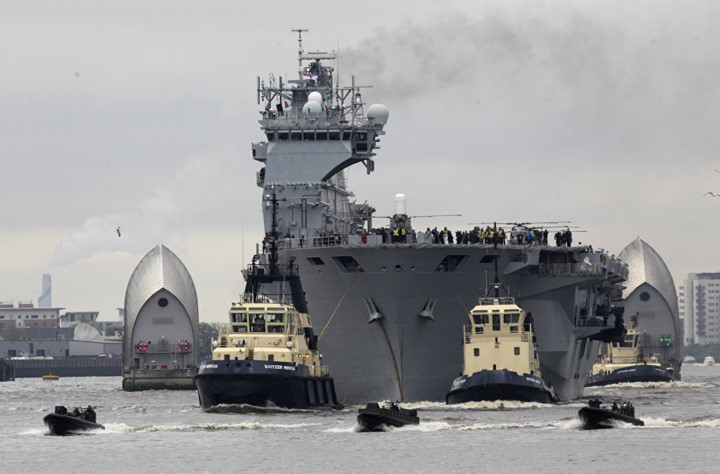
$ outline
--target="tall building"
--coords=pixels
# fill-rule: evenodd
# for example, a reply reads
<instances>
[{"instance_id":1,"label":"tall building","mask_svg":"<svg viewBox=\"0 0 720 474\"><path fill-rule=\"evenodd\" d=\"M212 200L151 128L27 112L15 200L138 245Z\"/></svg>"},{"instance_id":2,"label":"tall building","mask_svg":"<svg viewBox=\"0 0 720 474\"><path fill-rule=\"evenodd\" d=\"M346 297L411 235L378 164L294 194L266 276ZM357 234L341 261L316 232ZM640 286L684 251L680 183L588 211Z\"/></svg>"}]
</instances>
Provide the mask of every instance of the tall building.
<instances>
[{"instance_id":1,"label":"tall building","mask_svg":"<svg viewBox=\"0 0 720 474\"><path fill-rule=\"evenodd\" d=\"M38 298L38 308L52 308L52 299L51 274L43 274L42 281L42 294Z\"/></svg>"},{"instance_id":2,"label":"tall building","mask_svg":"<svg viewBox=\"0 0 720 474\"><path fill-rule=\"evenodd\" d=\"M689 273L684 285L680 287L679 293L681 304L682 315L684 319L685 344L720 344L720 273Z\"/></svg>"}]
</instances>

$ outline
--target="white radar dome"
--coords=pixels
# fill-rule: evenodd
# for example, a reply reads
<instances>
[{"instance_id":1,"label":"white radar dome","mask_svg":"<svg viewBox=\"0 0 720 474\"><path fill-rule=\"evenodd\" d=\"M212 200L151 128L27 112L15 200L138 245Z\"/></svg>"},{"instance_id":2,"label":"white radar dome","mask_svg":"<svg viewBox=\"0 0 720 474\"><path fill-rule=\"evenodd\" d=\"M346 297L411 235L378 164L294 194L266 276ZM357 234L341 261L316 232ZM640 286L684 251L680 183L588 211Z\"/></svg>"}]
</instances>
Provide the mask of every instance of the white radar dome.
<instances>
[{"instance_id":1,"label":"white radar dome","mask_svg":"<svg viewBox=\"0 0 720 474\"><path fill-rule=\"evenodd\" d=\"M305 116L313 119L317 119L320 115L322 111L322 107L320 103L312 101L306 103L303 107L302 111Z\"/></svg>"},{"instance_id":2,"label":"white radar dome","mask_svg":"<svg viewBox=\"0 0 720 474\"><path fill-rule=\"evenodd\" d=\"M406 214L406 198L405 194L396 194L395 197L395 214Z\"/></svg>"},{"instance_id":3,"label":"white radar dome","mask_svg":"<svg viewBox=\"0 0 720 474\"><path fill-rule=\"evenodd\" d=\"M323 100L322 94L316 91L314 91L309 94L308 99L309 102L315 102L319 104L322 104Z\"/></svg>"},{"instance_id":4,"label":"white radar dome","mask_svg":"<svg viewBox=\"0 0 720 474\"><path fill-rule=\"evenodd\" d=\"M375 124L385 125L387 123L389 115L389 109L385 105L381 104L373 104L368 108L367 115L368 119L373 120Z\"/></svg>"}]
</instances>

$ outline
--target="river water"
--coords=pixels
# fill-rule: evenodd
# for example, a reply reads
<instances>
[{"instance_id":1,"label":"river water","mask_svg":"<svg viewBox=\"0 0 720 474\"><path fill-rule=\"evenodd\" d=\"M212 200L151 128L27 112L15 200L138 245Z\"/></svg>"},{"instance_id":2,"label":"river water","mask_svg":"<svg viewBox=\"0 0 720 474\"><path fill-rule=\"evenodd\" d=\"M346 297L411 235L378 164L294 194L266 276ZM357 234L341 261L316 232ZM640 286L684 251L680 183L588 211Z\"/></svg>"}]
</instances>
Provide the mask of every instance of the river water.
<instances>
[{"instance_id":1,"label":"river water","mask_svg":"<svg viewBox=\"0 0 720 474\"><path fill-rule=\"evenodd\" d=\"M720 446L720 366L684 365L682 382L626 384L585 390L585 399L553 406L530 403L477 403L449 406L435 402L407 403L402 406L417 409L422 424L376 433L357 432L357 405L338 411L313 412L229 407L205 413L199 406L196 391L168 391L122 392L120 377L81 377L56 380L26 379L0 383L2 456L0 462L1 472L241 472L433 472L532 472L665 472L669 471L718 472L717 450ZM589 431L580 429L577 412L591 396L609 401L625 399L635 402L636 414L646 426ZM95 405L98 419L107 429L84 435L60 437L49 435L41 419L57 405L82 406Z\"/></svg>"}]
</instances>

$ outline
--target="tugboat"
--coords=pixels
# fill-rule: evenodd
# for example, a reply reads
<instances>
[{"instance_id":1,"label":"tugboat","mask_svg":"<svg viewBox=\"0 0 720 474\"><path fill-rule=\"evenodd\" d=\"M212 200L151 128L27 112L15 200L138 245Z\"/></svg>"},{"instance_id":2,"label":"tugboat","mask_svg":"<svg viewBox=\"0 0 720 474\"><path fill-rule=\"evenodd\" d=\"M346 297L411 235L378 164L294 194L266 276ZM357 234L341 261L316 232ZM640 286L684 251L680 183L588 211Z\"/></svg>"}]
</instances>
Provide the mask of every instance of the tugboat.
<instances>
[{"instance_id":1,"label":"tugboat","mask_svg":"<svg viewBox=\"0 0 720 474\"><path fill-rule=\"evenodd\" d=\"M588 387L593 386L601 386L619 383L642 382L671 382L673 378L672 373L662 367L657 357L644 355L641 346L643 335L635 328L630 328L627 332L623 341L609 343L605 346L607 353L598 355L598 362L594 364L591 373L584 384ZM600 350L604 350L602 344Z\"/></svg>"},{"instance_id":2,"label":"tugboat","mask_svg":"<svg viewBox=\"0 0 720 474\"><path fill-rule=\"evenodd\" d=\"M85 409L76 407L72 412L68 412L65 406L56 406L54 412L45 416L43 420L45 424L53 435L61 435L76 434L85 431L100 429L105 430L104 426L96 422L96 414L90 405Z\"/></svg>"},{"instance_id":3,"label":"tugboat","mask_svg":"<svg viewBox=\"0 0 720 474\"><path fill-rule=\"evenodd\" d=\"M453 404L475 401L513 400L546 403L555 403L557 399L553 389L541 377L540 365L536 349L536 340L533 330L532 315L520 308L511 296L499 297L499 291L502 286L497 277L488 291L486 297L479 299L479 304L469 312L470 326L464 326L464 369L462 374L453 381L450 392L446 393L446 404ZM489 297L490 289L494 289L496 295Z\"/></svg>"},{"instance_id":4,"label":"tugboat","mask_svg":"<svg viewBox=\"0 0 720 474\"><path fill-rule=\"evenodd\" d=\"M343 408L338 402L333 379L329 375L328 367L322 364L322 356L318 351L318 338L313 331L297 268L292 262L283 270L278 266L276 256L266 265L259 264L257 254L245 273L246 287L240 303L233 303L229 311L229 322L221 327L219 338L213 341L212 359L202 363L195 378L201 406L205 409L221 404L243 404L259 406L273 406L298 409L327 407ZM276 255L277 233L267 235L265 244L271 248L271 255ZM289 284L291 302L286 302L285 283ZM261 287L277 289L277 295L261 291Z\"/></svg>"},{"instance_id":5,"label":"tugboat","mask_svg":"<svg viewBox=\"0 0 720 474\"><path fill-rule=\"evenodd\" d=\"M390 426L399 427L412 424L416 425L419 424L419 418L416 410L410 410L401 408L397 402L389 402L389 407L380 407L378 403L368 403L365 409L360 409L357 418L359 424L363 431L382 431L384 426Z\"/></svg>"},{"instance_id":6,"label":"tugboat","mask_svg":"<svg viewBox=\"0 0 720 474\"><path fill-rule=\"evenodd\" d=\"M629 423L638 426L644 426L644 422L635 417L635 409L631 402L625 402L618 406L614 401L610 410L601 407L602 402L598 399L588 401L588 407L584 407L579 410L578 414L583 424L583 429L589 429L612 428L618 425L618 423Z\"/></svg>"}]
</instances>

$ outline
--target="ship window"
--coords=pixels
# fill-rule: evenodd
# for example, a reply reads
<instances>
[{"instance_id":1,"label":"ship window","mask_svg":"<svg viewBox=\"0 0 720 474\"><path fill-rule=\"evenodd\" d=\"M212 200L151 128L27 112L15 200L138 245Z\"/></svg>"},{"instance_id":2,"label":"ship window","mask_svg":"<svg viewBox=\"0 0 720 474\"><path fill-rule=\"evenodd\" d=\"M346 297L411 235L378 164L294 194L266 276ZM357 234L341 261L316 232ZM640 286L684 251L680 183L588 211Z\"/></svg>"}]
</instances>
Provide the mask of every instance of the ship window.
<instances>
[{"instance_id":1,"label":"ship window","mask_svg":"<svg viewBox=\"0 0 720 474\"><path fill-rule=\"evenodd\" d=\"M246 325L233 325L233 332L238 333L244 333L248 332L247 327Z\"/></svg>"},{"instance_id":2,"label":"ship window","mask_svg":"<svg viewBox=\"0 0 720 474\"><path fill-rule=\"evenodd\" d=\"M514 354L516 355L520 355L520 348L518 347L514 347Z\"/></svg>"},{"instance_id":3,"label":"ship window","mask_svg":"<svg viewBox=\"0 0 720 474\"><path fill-rule=\"evenodd\" d=\"M281 132L279 133L278 134L278 141L288 141L289 139L289 133L287 132Z\"/></svg>"},{"instance_id":4,"label":"ship window","mask_svg":"<svg viewBox=\"0 0 720 474\"><path fill-rule=\"evenodd\" d=\"M355 134L355 140L358 141L367 141L367 133L363 132L360 132Z\"/></svg>"},{"instance_id":5,"label":"ship window","mask_svg":"<svg viewBox=\"0 0 720 474\"><path fill-rule=\"evenodd\" d=\"M251 313L250 316L251 325L250 326L250 332L266 332L265 325L265 315L261 313Z\"/></svg>"},{"instance_id":6,"label":"ship window","mask_svg":"<svg viewBox=\"0 0 720 474\"><path fill-rule=\"evenodd\" d=\"M489 318L488 314L474 314L472 315L473 319L474 324L486 324L489 322Z\"/></svg>"},{"instance_id":7,"label":"ship window","mask_svg":"<svg viewBox=\"0 0 720 474\"><path fill-rule=\"evenodd\" d=\"M339 265L344 272L348 273L352 273L363 272L363 270L358 263L353 257L349 256L341 256L337 257L332 257L335 262Z\"/></svg>"},{"instance_id":8,"label":"ship window","mask_svg":"<svg viewBox=\"0 0 720 474\"><path fill-rule=\"evenodd\" d=\"M503 322L508 324L511 323L518 323L519 321L519 313L505 313L504 316Z\"/></svg>"},{"instance_id":9,"label":"ship window","mask_svg":"<svg viewBox=\"0 0 720 474\"><path fill-rule=\"evenodd\" d=\"M291 132L291 141L302 141L302 132Z\"/></svg>"},{"instance_id":10,"label":"ship window","mask_svg":"<svg viewBox=\"0 0 720 474\"><path fill-rule=\"evenodd\" d=\"M273 132L268 132L266 133L268 141L271 142L275 141L275 133Z\"/></svg>"},{"instance_id":11,"label":"ship window","mask_svg":"<svg viewBox=\"0 0 720 474\"><path fill-rule=\"evenodd\" d=\"M352 139L351 138L352 134L349 132L344 132L343 135L343 139L344 141L348 141Z\"/></svg>"},{"instance_id":12,"label":"ship window","mask_svg":"<svg viewBox=\"0 0 720 474\"><path fill-rule=\"evenodd\" d=\"M514 325L515 326L510 326L510 333L518 333L518 326Z\"/></svg>"},{"instance_id":13,"label":"ship window","mask_svg":"<svg viewBox=\"0 0 720 474\"><path fill-rule=\"evenodd\" d=\"M158 300L158 305L161 307L165 307L168 305L168 301L167 299L163 297Z\"/></svg>"},{"instance_id":14,"label":"ship window","mask_svg":"<svg viewBox=\"0 0 720 474\"><path fill-rule=\"evenodd\" d=\"M479 355L479 348L474 348L474 356L478 357Z\"/></svg>"},{"instance_id":15,"label":"ship window","mask_svg":"<svg viewBox=\"0 0 720 474\"><path fill-rule=\"evenodd\" d=\"M313 265L324 265L324 263L322 259L318 257L308 257L307 259L310 264Z\"/></svg>"},{"instance_id":16,"label":"ship window","mask_svg":"<svg viewBox=\"0 0 720 474\"><path fill-rule=\"evenodd\" d=\"M439 265L435 268L434 272L455 272L460 265L468 256L466 255L447 255Z\"/></svg>"},{"instance_id":17,"label":"ship window","mask_svg":"<svg viewBox=\"0 0 720 474\"><path fill-rule=\"evenodd\" d=\"M368 148L367 143L357 143L356 146L356 150L359 151L367 151Z\"/></svg>"},{"instance_id":18,"label":"ship window","mask_svg":"<svg viewBox=\"0 0 720 474\"><path fill-rule=\"evenodd\" d=\"M340 132L338 131L331 131L329 134L329 139L333 141L341 140L340 139Z\"/></svg>"},{"instance_id":19,"label":"ship window","mask_svg":"<svg viewBox=\"0 0 720 474\"><path fill-rule=\"evenodd\" d=\"M247 322L247 313L231 313L232 315L232 322L236 322L245 323Z\"/></svg>"},{"instance_id":20,"label":"ship window","mask_svg":"<svg viewBox=\"0 0 720 474\"><path fill-rule=\"evenodd\" d=\"M267 322L270 323L283 323L284 321L284 314L282 313L268 313L267 316Z\"/></svg>"},{"instance_id":21,"label":"ship window","mask_svg":"<svg viewBox=\"0 0 720 474\"><path fill-rule=\"evenodd\" d=\"M268 354L267 359L269 362L274 361L274 355L272 354Z\"/></svg>"},{"instance_id":22,"label":"ship window","mask_svg":"<svg viewBox=\"0 0 720 474\"><path fill-rule=\"evenodd\" d=\"M268 331L266 332L273 333L283 333L284 331L284 325L268 325Z\"/></svg>"},{"instance_id":23,"label":"ship window","mask_svg":"<svg viewBox=\"0 0 720 474\"><path fill-rule=\"evenodd\" d=\"M484 328L479 326L477 327L475 327L475 333L478 334L483 334L484 330Z\"/></svg>"},{"instance_id":24,"label":"ship window","mask_svg":"<svg viewBox=\"0 0 720 474\"><path fill-rule=\"evenodd\" d=\"M317 135L317 140L320 141L325 141L328 139L328 135L327 132L318 132Z\"/></svg>"},{"instance_id":25,"label":"ship window","mask_svg":"<svg viewBox=\"0 0 720 474\"><path fill-rule=\"evenodd\" d=\"M493 331L499 331L501 326L500 321L500 314L493 314L492 317L492 327Z\"/></svg>"},{"instance_id":26,"label":"ship window","mask_svg":"<svg viewBox=\"0 0 720 474\"><path fill-rule=\"evenodd\" d=\"M313 132L304 132L303 136L303 140L306 141L315 141L315 133Z\"/></svg>"}]
</instances>

